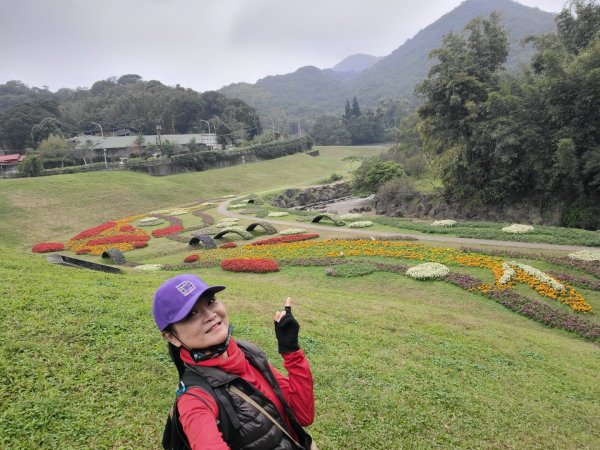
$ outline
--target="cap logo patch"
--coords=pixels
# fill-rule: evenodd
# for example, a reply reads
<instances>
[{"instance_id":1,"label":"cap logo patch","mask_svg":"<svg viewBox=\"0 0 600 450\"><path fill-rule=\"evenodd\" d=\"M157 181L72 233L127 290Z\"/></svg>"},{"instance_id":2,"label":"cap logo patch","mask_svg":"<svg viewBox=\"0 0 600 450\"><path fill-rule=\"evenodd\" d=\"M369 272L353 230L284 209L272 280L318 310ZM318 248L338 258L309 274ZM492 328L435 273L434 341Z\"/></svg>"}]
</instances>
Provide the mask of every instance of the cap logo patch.
<instances>
[{"instance_id":1,"label":"cap logo patch","mask_svg":"<svg viewBox=\"0 0 600 450\"><path fill-rule=\"evenodd\" d=\"M187 297L189 295L197 289L197 288L194 284L189 281L183 281L183 282L177 285L176 288L181 294Z\"/></svg>"}]
</instances>

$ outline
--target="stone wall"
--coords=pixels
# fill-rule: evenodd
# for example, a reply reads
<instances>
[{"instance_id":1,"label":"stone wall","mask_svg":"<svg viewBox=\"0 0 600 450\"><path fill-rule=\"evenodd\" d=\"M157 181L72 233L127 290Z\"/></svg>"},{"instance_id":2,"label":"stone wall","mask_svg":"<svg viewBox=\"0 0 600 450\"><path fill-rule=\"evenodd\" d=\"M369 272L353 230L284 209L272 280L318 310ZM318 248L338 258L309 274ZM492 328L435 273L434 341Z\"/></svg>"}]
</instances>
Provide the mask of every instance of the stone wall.
<instances>
[{"instance_id":1,"label":"stone wall","mask_svg":"<svg viewBox=\"0 0 600 450\"><path fill-rule=\"evenodd\" d=\"M309 188L305 190L297 189L289 189L279 196L273 201L273 205L282 208L316 209L325 204L351 196L351 189L349 183L341 182L343 183L337 183Z\"/></svg>"},{"instance_id":2,"label":"stone wall","mask_svg":"<svg viewBox=\"0 0 600 450\"><path fill-rule=\"evenodd\" d=\"M479 221L512 222L543 225L558 225L560 217L560 212L563 206L561 203L547 204L533 200L527 200L501 204L473 206L447 201L439 194L415 194L412 199L405 200L395 199L384 201L376 197L373 202L377 214L395 217L403 217L440 220L445 219Z\"/></svg>"}]
</instances>

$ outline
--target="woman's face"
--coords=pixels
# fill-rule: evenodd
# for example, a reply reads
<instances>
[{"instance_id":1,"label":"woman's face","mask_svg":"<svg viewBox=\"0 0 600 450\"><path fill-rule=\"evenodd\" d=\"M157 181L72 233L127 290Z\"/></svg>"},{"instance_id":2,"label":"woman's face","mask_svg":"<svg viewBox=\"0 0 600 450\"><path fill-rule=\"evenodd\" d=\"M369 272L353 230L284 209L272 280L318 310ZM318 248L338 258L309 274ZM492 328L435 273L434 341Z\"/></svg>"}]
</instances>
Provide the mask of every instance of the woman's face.
<instances>
[{"instance_id":1,"label":"woman's face","mask_svg":"<svg viewBox=\"0 0 600 450\"><path fill-rule=\"evenodd\" d=\"M172 344L178 347L183 346L194 349L203 349L223 343L227 338L229 325L227 312L225 306L212 295L200 298L185 319L173 324L173 333L165 332L163 334Z\"/></svg>"}]
</instances>

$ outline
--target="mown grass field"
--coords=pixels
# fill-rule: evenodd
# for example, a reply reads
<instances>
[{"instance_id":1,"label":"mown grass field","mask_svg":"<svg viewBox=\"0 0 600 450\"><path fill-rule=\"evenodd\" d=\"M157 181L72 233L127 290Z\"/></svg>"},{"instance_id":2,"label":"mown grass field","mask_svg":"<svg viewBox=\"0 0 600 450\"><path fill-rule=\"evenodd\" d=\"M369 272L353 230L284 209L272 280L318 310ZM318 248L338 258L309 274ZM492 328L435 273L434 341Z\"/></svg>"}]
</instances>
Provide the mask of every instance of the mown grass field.
<instances>
[{"instance_id":1,"label":"mown grass field","mask_svg":"<svg viewBox=\"0 0 600 450\"><path fill-rule=\"evenodd\" d=\"M441 282L419 282L397 274L375 273L354 279L326 277L323 268L285 266L278 274L235 274L215 268L194 271L208 282L228 285L221 297L229 309L236 336L259 344L279 368L271 317L287 295L293 296L295 313L301 323L301 342L314 369L317 416L310 429L321 449L482 448L600 449L600 382L600 346L526 319L483 297ZM350 168L340 161L349 152L365 152L373 149L335 149L322 151L320 159L299 155L273 161L220 170L160 178L120 172L106 174L68 175L0 183L0 342L0 448L107 448L122 449L159 448L163 422L174 397L176 374L151 316L151 298L156 287L174 272L127 272L115 275L51 265L28 249L39 240L63 240L84 229L108 220L218 196L280 189L289 185L304 185ZM132 258L181 260L185 252L174 254L169 243L132 252ZM582 291L597 311L600 306L598 291Z\"/></svg>"}]
</instances>

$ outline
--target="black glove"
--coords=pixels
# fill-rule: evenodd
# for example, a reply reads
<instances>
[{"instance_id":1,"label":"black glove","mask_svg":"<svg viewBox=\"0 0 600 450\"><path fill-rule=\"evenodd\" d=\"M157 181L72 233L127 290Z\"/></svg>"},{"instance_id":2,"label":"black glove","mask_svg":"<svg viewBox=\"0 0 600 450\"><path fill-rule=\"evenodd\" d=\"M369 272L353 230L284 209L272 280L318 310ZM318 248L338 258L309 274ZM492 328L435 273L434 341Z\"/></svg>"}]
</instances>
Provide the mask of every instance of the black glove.
<instances>
[{"instance_id":1,"label":"black glove","mask_svg":"<svg viewBox=\"0 0 600 450\"><path fill-rule=\"evenodd\" d=\"M274 321L279 353L290 353L299 350L298 337L300 326L299 324L292 314L290 305L285 307L286 314L281 318L279 322Z\"/></svg>"}]
</instances>

